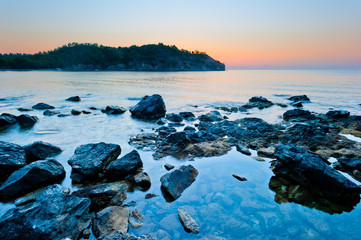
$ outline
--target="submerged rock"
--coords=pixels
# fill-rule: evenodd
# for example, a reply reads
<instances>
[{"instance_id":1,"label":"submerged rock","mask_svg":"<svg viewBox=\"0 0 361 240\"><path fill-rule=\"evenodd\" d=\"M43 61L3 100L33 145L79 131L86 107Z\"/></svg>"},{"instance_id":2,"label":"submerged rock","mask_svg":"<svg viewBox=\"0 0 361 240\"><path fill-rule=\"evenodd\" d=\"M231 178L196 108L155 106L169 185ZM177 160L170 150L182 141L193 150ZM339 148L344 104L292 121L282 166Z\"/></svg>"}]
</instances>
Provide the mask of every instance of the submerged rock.
<instances>
[{"instance_id":1,"label":"submerged rock","mask_svg":"<svg viewBox=\"0 0 361 240\"><path fill-rule=\"evenodd\" d=\"M51 110L47 110L43 112L43 115L46 116L51 116L60 114L60 112L59 111Z\"/></svg>"},{"instance_id":2,"label":"submerged rock","mask_svg":"<svg viewBox=\"0 0 361 240\"><path fill-rule=\"evenodd\" d=\"M47 158L55 156L62 152L60 148L49 143L44 142L40 141L37 141L29 145L24 146L26 154L26 160L28 164L37 160L43 160Z\"/></svg>"},{"instance_id":3,"label":"submerged rock","mask_svg":"<svg viewBox=\"0 0 361 240\"><path fill-rule=\"evenodd\" d=\"M26 194L36 189L52 184L57 183L64 179L65 175L65 171L63 166L55 160L42 160L36 161L19 169L11 174L7 180L0 186L0 200L7 200Z\"/></svg>"},{"instance_id":4,"label":"submerged rock","mask_svg":"<svg viewBox=\"0 0 361 240\"><path fill-rule=\"evenodd\" d=\"M33 127L38 120L39 119L35 116L31 116L26 114L23 114L17 117L16 118L16 119L18 122L21 128L29 128Z\"/></svg>"},{"instance_id":5,"label":"submerged rock","mask_svg":"<svg viewBox=\"0 0 361 240\"><path fill-rule=\"evenodd\" d=\"M138 104L131 108L130 109L131 114L132 112L132 116L140 119L151 120L155 120L161 118L165 116L166 110L165 104L162 97L157 94L155 94L151 96L146 96L142 98L142 99Z\"/></svg>"},{"instance_id":6,"label":"submerged rock","mask_svg":"<svg viewBox=\"0 0 361 240\"><path fill-rule=\"evenodd\" d=\"M43 110L48 109L54 109L55 107L45 103L37 103L37 104L32 106L33 109Z\"/></svg>"},{"instance_id":7,"label":"submerged rock","mask_svg":"<svg viewBox=\"0 0 361 240\"><path fill-rule=\"evenodd\" d=\"M24 112L30 111L34 111L32 109L26 108L19 108L16 110Z\"/></svg>"},{"instance_id":8,"label":"submerged rock","mask_svg":"<svg viewBox=\"0 0 361 240\"><path fill-rule=\"evenodd\" d=\"M185 166L185 165L182 166L162 176L160 180L161 182L161 188L163 195L168 202L174 201L175 200L181 196L182 192L192 184L195 180L198 173L197 169L190 165Z\"/></svg>"},{"instance_id":9,"label":"submerged rock","mask_svg":"<svg viewBox=\"0 0 361 240\"><path fill-rule=\"evenodd\" d=\"M195 234L198 234L200 231L200 229L198 225L195 220L191 217L189 213L185 211L181 208L178 208L177 213L178 213L178 217L184 228L187 232L191 232Z\"/></svg>"},{"instance_id":10,"label":"submerged rock","mask_svg":"<svg viewBox=\"0 0 361 240\"><path fill-rule=\"evenodd\" d=\"M136 229L142 226L143 225L142 221L143 217L143 215L139 213L137 209L134 209L131 213L129 218L129 222L134 229Z\"/></svg>"},{"instance_id":11,"label":"submerged rock","mask_svg":"<svg viewBox=\"0 0 361 240\"><path fill-rule=\"evenodd\" d=\"M26 165L26 156L24 148L16 144L7 142L0 141L0 181L4 180L13 173L13 172Z\"/></svg>"},{"instance_id":12,"label":"submerged rock","mask_svg":"<svg viewBox=\"0 0 361 240\"><path fill-rule=\"evenodd\" d=\"M73 96L68 98L67 97L66 101L78 102L82 100L81 99L79 96Z\"/></svg>"},{"instance_id":13,"label":"submerged rock","mask_svg":"<svg viewBox=\"0 0 361 240\"><path fill-rule=\"evenodd\" d=\"M97 238L101 236L102 235L108 236L108 237L112 235L117 231L124 232L122 233L127 233L128 231L129 225L128 227L129 216L130 212L129 209L117 206L110 206L97 213L96 216L93 221L92 228L94 234Z\"/></svg>"},{"instance_id":14,"label":"submerged rock","mask_svg":"<svg viewBox=\"0 0 361 240\"><path fill-rule=\"evenodd\" d=\"M18 207L8 210L0 219L0 239L4 240L27 239L36 239L43 240L52 239L56 240L65 239L78 239L82 231L89 226L92 216L89 212L90 199L79 198L72 195L58 194L54 194L40 200Z\"/></svg>"},{"instance_id":15,"label":"submerged rock","mask_svg":"<svg viewBox=\"0 0 361 240\"><path fill-rule=\"evenodd\" d=\"M99 179L100 175L102 175L105 168L120 155L121 150L120 145L101 142L94 144L88 144L82 145L76 148L73 156L69 159L68 163L72 166L72 170L71 179L75 182L82 183L80 182L93 181Z\"/></svg>"},{"instance_id":16,"label":"submerged rock","mask_svg":"<svg viewBox=\"0 0 361 240\"><path fill-rule=\"evenodd\" d=\"M128 175L132 174L136 174L143 166L143 163L138 152L134 150L129 153L118 159L111 162L105 169L106 177L110 179L115 179L120 180L125 179Z\"/></svg>"}]
</instances>

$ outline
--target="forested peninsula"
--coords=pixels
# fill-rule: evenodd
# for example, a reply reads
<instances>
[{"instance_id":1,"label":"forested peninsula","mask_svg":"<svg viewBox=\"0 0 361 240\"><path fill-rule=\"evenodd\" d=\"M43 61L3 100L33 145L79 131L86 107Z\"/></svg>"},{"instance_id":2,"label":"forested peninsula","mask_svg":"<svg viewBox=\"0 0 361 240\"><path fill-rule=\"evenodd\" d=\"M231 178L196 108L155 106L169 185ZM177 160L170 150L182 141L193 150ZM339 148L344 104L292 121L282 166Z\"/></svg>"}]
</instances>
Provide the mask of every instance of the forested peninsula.
<instances>
[{"instance_id":1,"label":"forested peninsula","mask_svg":"<svg viewBox=\"0 0 361 240\"><path fill-rule=\"evenodd\" d=\"M175 46L170 46L159 43L140 46L120 47L110 47L96 44L84 43L70 43L50 51L33 54L0 54L0 69L5 70L41 70L52 70L53 69L71 71L94 71L98 70L109 71L225 71L225 65L207 55L206 53L197 51L190 51L179 49Z\"/></svg>"}]
</instances>

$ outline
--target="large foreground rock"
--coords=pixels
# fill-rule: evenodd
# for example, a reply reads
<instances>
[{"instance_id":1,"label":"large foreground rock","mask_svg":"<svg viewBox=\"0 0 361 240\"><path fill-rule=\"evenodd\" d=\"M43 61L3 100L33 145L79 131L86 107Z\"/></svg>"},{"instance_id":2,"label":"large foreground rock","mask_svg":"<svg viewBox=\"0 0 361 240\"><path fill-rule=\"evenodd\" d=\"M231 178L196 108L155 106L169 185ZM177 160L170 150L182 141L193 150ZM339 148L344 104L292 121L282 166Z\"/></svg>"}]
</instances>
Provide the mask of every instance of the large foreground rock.
<instances>
[{"instance_id":1,"label":"large foreground rock","mask_svg":"<svg viewBox=\"0 0 361 240\"><path fill-rule=\"evenodd\" d=\"M178 213L178 217L184 228L187 232L191 232L197 234L200 232L199 226L198 225L194 219L190 216L188 212L184 211L182 208L178 208L177 213Z\"/></svg>"},{"instance_id":2,"label":"large foreground rock","mask_svg":"<svg viewBox=\"0 0 361 240\"><path fill-rule=\"evenodd\" d=\"M186 165L188 166L183 165L183 166L168 173L161 177L160 182L161 180L161 189L164 196L167 201L170 202L175 200L181 196L182 192L192 184L195 180L198 173L197 169L196 169L191 165Z\"/></svg>"},{"instance_id":3,"label":"large foreground rock","mask_svg":"<svg viewBox=\"0 0 361 240\"><path fill-rule=\"evenodd\" d=\"M117 206L110 206L97 213L95 219L93 220L92 229L95 236L96 237L100 237L101 235L110 236L116 232L117 231L124 232L122 233L127 233L128 231L129 225L128 223L130 211L129 209Z\"/></svg>"},{"instance_id":4,"label":"large foreground rock","mask_svg":"<svg viewBox=\"0 0 361 240\"><path fill-rule=\"evenodd\" d=\"M10 175L10 176L0 187L0 200L8 200L28 193L36 189L52 184L60 182L65 176L65 171L63 166L55 160L51 159L49 160L42 160L36 161L19 169Z\"/></svg>"},{"instance_id":5,"label":"large foreground rock","mask_svg":"<svg viewBox=\"0 0 361 240\"><path fill-rule=\"evenodd\" d=\"M280 145L275 148L274 154L278 160L272 163L272 171L278 176L283 176L299 183L311 189L315 192L328 199L332 199L336 201L360 201L361 188L349 180L337 171L325 163L318 155L311 153L304 149L291 145Z\"/></svg>"},{"instance_id":6,"label":"large foreground rock","mask_svg":"<svg viewBox=\"0 0 361 240\"><path fill-rule=\"evenodd\" d=\"M142 98L142 99L138 104L131 108L130 107L130 111L134 117L141 119L152 120L161 118L165 116L166 110L165 104L161 96L157 94L155 94L151 96L146 96Z\"/></svg>"},{"instance_id":7,"label":"large foreground rock","mask_svg":"<svg viewBox=\"0 0 361 240\"><path fill-rule=\"evenodd\" d=\"M72 195L56 194L31 203L22 206L8 210L0 219L0 239L5 240L31 239L44 240L53 239L51 240L70 239L78 239L82 230L89 226L92 214L89 214L90 199L79 198Z\"/></svg>"},{"instance_id":8,"label":"large foreground rock","mask_svg":"<svg viewBox=\"0 0 361 240\"><path fill-rule=\"evenodd\" d=\"M72 167L72 172L71 177L73 181L79 183L89 181L97 180L103 172L107 165L111 162L115 160L121 153L121 149L119 145L101 142L94 144L88 144L82 145L76 148L75 152L68 162Z\"/></svg>"},{"instance_id":9,"label":"large foreground rock","mask_svg":"<svg viewBox=\"0 0 361 240\"><path fill-rule=\"evenodd\" d=\"M121 182L116 182L112 183L107 183L81 188L78 190L73 192L72 195L79 197L91 199L91 204L90 209L96 212L109 206L121 206L123 202L127 197L126 190L127 192L128 187L125 183Z\"/></svg>"},{"instance_id":10,"label":"large foreground rock","mask_svg":"<svg viewBox=\"0 0 361 240\"><path fill-rule=\"evenodd\" d=\"M16 144L0 141L0 181L2 181L6 179L11 174L18 169L26 165L26 157L24 148Z\"/></svg>"},{"instance_id":11,"label":"large foreground rock","mask_svg":"<svg viewBox=\"0 0 361 240\"><path fill-rule=\"evenodd\" d=\"M143 163L138 152L134 150L119 159L112 161L106 168L106 177L110 179L115 179L120 180L125 179L128 175L132 174L136 174L143 166Z\"/></svg>"},{"instance_id":12,"label":"large foreground rock","mask_svg":"<svg viewBox=\"0 0 361 240\"><path fill-rule=\"evenodd\" d=\"M26 154L26 157L27 163L30 163L37 160L43 160L47 158L55 156L61 152L62 151L60 148L49 143L38 141L34 142L34 143L24 146Z\"/></svg>"}]
</instances>

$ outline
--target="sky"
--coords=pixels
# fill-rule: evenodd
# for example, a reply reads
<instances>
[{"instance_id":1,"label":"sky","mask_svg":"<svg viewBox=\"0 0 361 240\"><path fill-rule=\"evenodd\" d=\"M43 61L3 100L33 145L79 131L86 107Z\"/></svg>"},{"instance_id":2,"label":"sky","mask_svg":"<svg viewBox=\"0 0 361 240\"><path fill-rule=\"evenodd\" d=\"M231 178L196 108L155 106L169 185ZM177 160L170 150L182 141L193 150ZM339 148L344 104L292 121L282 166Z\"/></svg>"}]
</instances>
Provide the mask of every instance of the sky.
<instances>
[{"instance_id":1,"label":"sky","mask_svg":"<svg viewBox=\"0 0 361 240\"><path fill-rule=\"evenodd\" d=\"M176 46L181 49L204 51L212 57L226 64L228 68L294 67L347 66L361 66L361 0L164 0L0 0L0 53L36 53L40 51L47 51L71 42L88 43L96 43L108 46L126 46L159 43Z\"/></svg>"}]
</instances>

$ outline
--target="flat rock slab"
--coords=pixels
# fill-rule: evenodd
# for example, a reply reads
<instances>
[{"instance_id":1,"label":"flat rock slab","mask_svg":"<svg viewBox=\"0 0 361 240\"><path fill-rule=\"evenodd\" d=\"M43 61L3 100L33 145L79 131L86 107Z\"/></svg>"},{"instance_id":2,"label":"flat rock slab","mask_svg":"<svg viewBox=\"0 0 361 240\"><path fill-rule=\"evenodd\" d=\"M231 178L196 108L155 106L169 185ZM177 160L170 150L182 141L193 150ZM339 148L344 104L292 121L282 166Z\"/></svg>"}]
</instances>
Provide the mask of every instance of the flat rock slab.
<instances>
[{"instance_id":1,"label":"flat rock slab","mask_svg":"<svg viewBox=\"0 0 361 240\"><path fill-rule=\"evenodd\" d=\"M13 172L26 165L26 157L24 148L16 144L2 141L0 141L0 181L4 180L13 173Z\"/></svg>"},{"instance_id":2,"label":"flat rock slab","mask_svg":"<svg viewBox=\"0 0 361 240\"><path fill-rule=\"evenodd\" d=\"M21 196L39 188L43 187L60 182L65 176L65 172L64 168L60 163L55 160L49 159L51 160L42 160L36 161L19 169L11 174L7 180L0 186L0 200L8 200L16 197Z\"/></svg>"},{"instance_id":3,"label":"flat rock slab","mask_svg":"<svg viewBox=\"0 0 361 240\"><path fill-rule=\"evenodd\" d=\"M99 179L99 174L102 174L107 165L116 159L121 153L121 149L119 145L101 142L94 144L88 144L82 145L76 148L74 154L68 162L72 167L71 179L75 182L79 183L84 182L91 180L91 181Z\"/></svg>"},{"instance_id":4,"label":"flat rock slab","mask_svg":"<svg viewBox=\"0 0 361 240\"><path fill-rule=\"evenodd\" d=\"M89 226L91 219L93 215L89 213L90 199L79 198L72 195L56 194L47 197L38 201L33 202L20 207L13 208L7 211L0 219L0 240L35 239L44 240L51 239L55 240L66 239L78 239L82 231Z\"/></svg>"},{"instance_id":5,"label":"flat rock slab","mask_svg":"<svg viewBox=\"0 0 361 240\"><path fill-rule=\"evenodd\" d=\"M141 119L150 120L155 120L161 118L165 116L166 110L165 104L162 97L157 94L155 94L151 96L144 96L138 104L131 108L130 107L130 111L133 117Z\"/></svg>"},{"instance_id":6,"label":"flat rock slab","mask_svg":"<svg viewBox=\"0 0 361 240\"><path fill-rule=\"evenodd\" d=\"M200 229L198 225L195 220L191 217L189 213L185 211L181 208L178 208L177 213L178 213L178 217L184 228L187 232L191 232L195 234L198 234L200 231Z\"/></svg>"},{"instance_id":7,"label":"flat rock slab","mask_svg":"<svg viewBox=\"0 0 361 240\"><path fill-rule=\"evenodd\" d=\"M37 160L44 160L44 159L58 155L62 151L60 148L49 143L38 141L34 142L34 143L24 146L26 154L26 157L27 163L30 163Z\"/></svg>"},{"instance_id":8,"label":"flat rock slab","mask_svg":"<svg viewBox=\"0 0 361 240\"><path fill-rule=\"evenodd\" d=\"M161 177L160 182L161 180L161 188L163 195L168 202L174 201L175 200L181 196L182 192L192 184L195 180L198 173L197 169L195 169L192 165L188 165L186 166L184 165L168 173Z\"/></svg>"}]
</instances>

